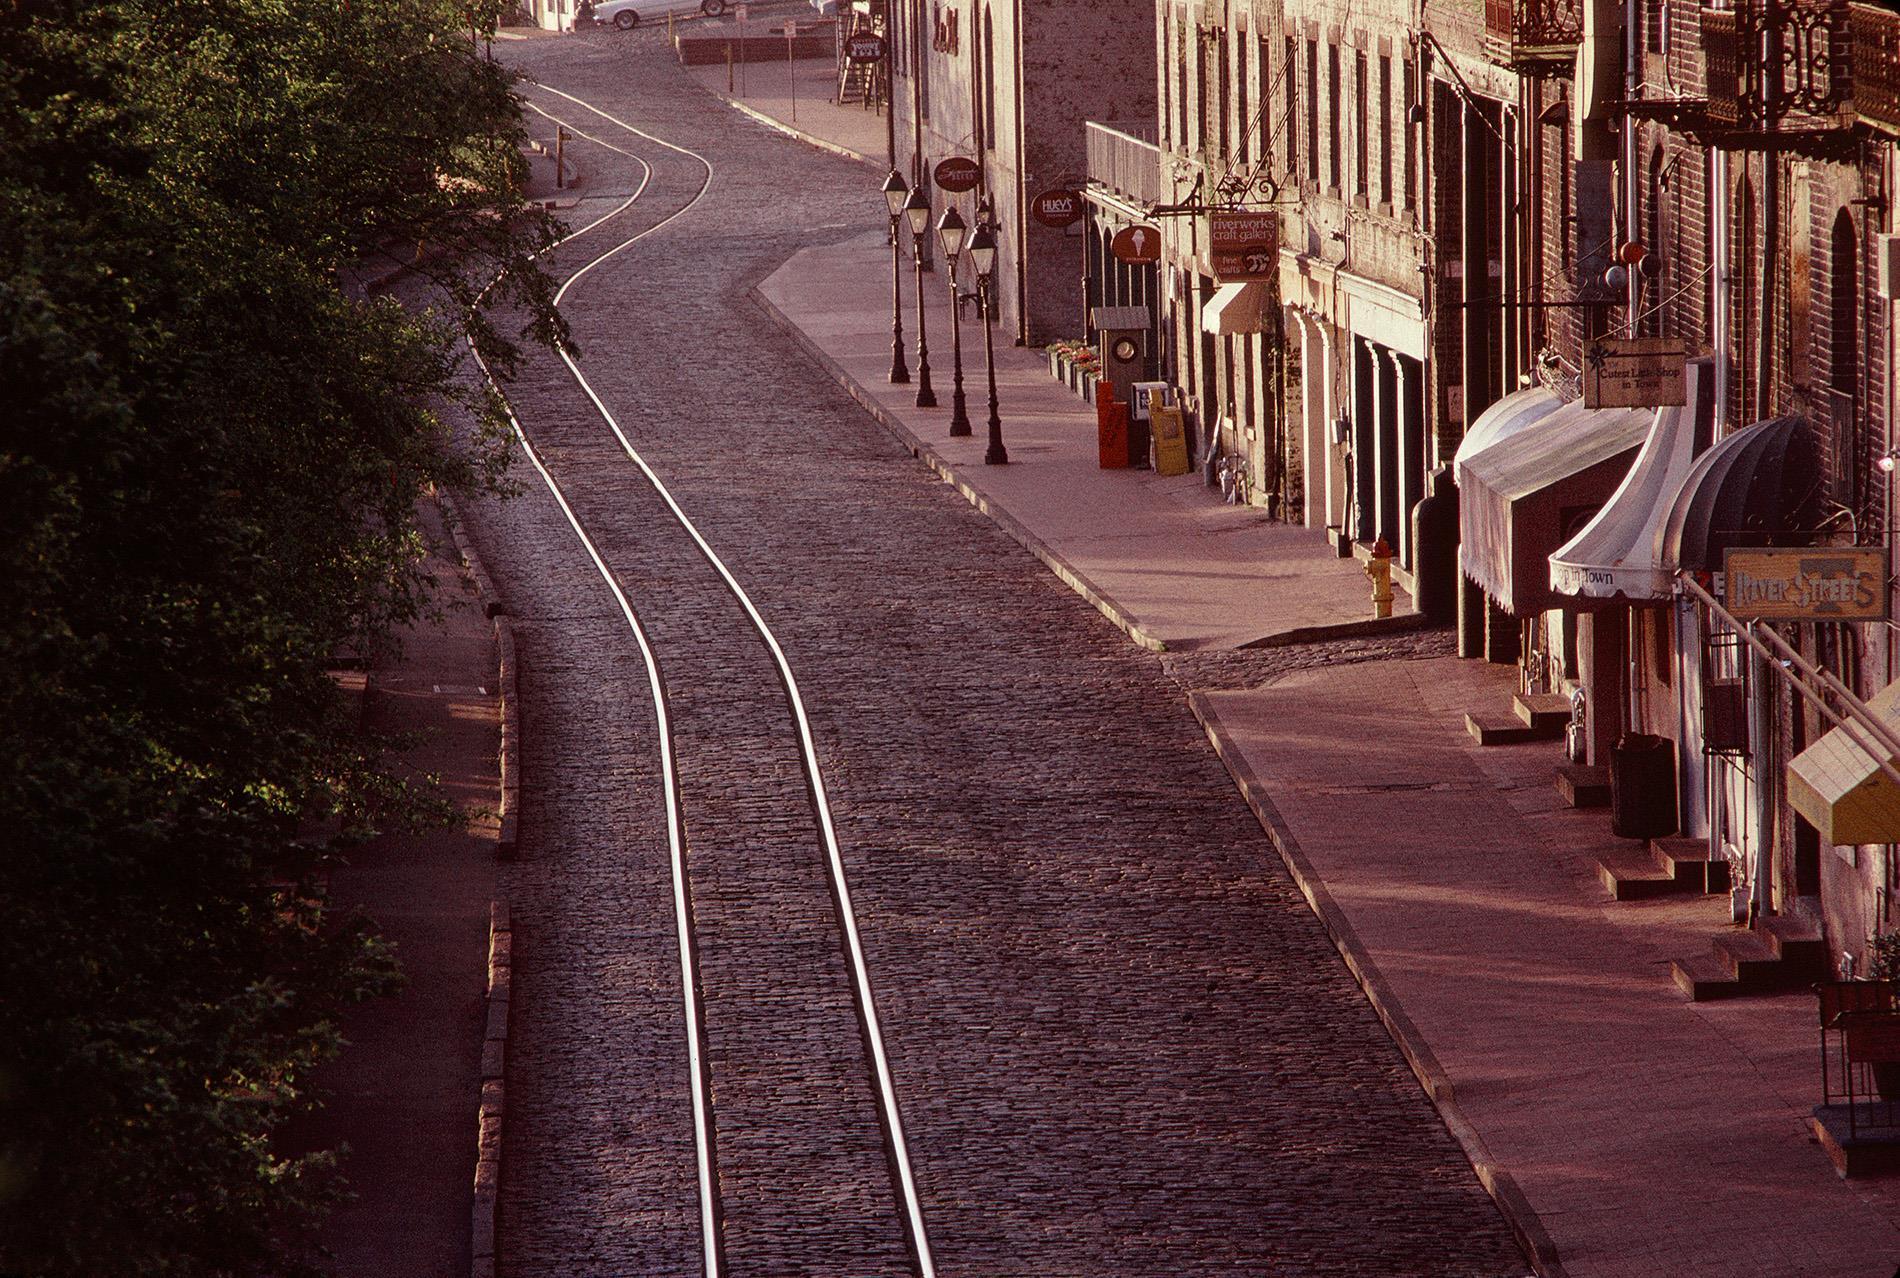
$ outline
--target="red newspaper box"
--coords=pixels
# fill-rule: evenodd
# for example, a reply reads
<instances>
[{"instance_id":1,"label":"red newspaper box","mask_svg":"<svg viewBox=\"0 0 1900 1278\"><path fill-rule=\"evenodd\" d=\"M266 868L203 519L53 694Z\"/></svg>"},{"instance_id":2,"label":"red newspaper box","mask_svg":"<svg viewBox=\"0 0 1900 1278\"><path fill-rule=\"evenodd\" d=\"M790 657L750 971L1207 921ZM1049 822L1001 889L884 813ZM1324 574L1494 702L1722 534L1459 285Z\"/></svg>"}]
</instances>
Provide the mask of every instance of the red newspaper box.
<instances>
[{"instance_id":1,"label":"red newspaper box","mask_svg":"<svg viewBox=\"0 0 1900 1278\"><path fill-rule=\"evenodd\" d=\"M1104 380L1097 383L1096 404L1098 423L1098 456L1100 468L1127 468L1130 464L1129 431L1129 404L1113 399L1111 385Z\"/></svg>"}]
</instances>

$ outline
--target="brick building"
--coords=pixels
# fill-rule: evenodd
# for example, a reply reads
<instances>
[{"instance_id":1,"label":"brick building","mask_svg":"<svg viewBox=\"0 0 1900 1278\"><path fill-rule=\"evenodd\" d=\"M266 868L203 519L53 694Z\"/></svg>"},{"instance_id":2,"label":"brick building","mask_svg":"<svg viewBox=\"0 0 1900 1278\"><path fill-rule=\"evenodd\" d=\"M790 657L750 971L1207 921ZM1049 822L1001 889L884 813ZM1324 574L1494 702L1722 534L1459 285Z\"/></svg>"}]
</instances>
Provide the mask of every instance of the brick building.
<instances>
[{"instance_id":1,"label":"brick building","mask_svg":"<svg viewBox=\"0 0 1900 1278\"><path fill-rule=\"evenodd\" d=\"M991 195L1000 225L996 271L1000 323L1021 342L1036 344L1074 333L1082 301L1082 243L1079 231L1047 228L1030 218L1029 201L1042 190L1079 186L1083 180L1085 119L1151 118L1155 108L1153 28L1143 4L1125 0L978 0L945 4L938 0L892 0L893 93L898 166L910 183L926 182L936 163L953 154L975 159L984 171L980 191L956 198L967 220L978 197ZM947 195L932 191L933 206L940 211Z\"/></svg>"},{"instance_id":2,"label":"brick building","mask_svg":"<svg viewBox=\"0 0 1900 1278\"><path fill-rule=\"evenodd\" d=\"M1685 578L1721 590L1724 551L1743 546L1885 547L1892 522L1892 488L1879 461L1891 450L1894 274L1872 268L1897 245L1892 207L1900 15L1877 4L1706 7L1679 0L1491 0L1473 60L1462 37L1433 70L1435 199L1462 227L1458 244L1441 225L1440 260L1467 265L1437 278L1447 294L1463 286L1463 324L1441 324L1434 350L1445 426L1472 432L1460 461L1467 653L1518 661L1527 690L1585 693L1590 763L1617 763L1614 741L1634 730L1670 743L1677 797L1671 820L1699 840L1732 883L1735 914L1851 965L1871 935L1891 926L1892 844L1829 844L1830 811L1798 782L1812 746L1847 700L1798 677L1798 663L1750 656L1751 627L1708 606ZM1669 339L1691 360L1686 405L1621 422L1576 407L1586 364L1605 350L1602 337ZM1897 652L1889 622L1782 621L1773 632L1862 699L1893 682ZM1545 533L1508 546L1482 529L1543 505ZM1685 961L1677 978L1700 997L1733 983L1718 963ZM1464 117L1464 172L1438 119ZM1711 713L1732 691L1743 698L1733 713ZM1482 292L1470 264L1482 259L1490 280Z\"/></svg>"}]
</instances>

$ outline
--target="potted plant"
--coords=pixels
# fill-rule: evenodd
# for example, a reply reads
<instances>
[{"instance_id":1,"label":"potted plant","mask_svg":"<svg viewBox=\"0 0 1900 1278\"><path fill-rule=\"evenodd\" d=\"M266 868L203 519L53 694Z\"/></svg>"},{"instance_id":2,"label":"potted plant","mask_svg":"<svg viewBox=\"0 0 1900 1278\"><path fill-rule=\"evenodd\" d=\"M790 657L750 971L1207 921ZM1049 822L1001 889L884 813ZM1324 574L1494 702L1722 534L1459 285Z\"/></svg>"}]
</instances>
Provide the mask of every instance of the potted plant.
<instances>
[{"instance_id":1,"label":"potted plant","mask_svg":"<svg viewBox=\"0 0 1900 1278\"><path fill-rule=\"evenodd\" d=\"M1867 954L1867 977L1872 980L1889 982L1900 988L1900 930L1876 935L1869 943ZM1882 1062L1873 1064L1872 1069L1876 1091L1882 1100L1900 1100L1900 1062Z\"/></svg>"}]
</instances>

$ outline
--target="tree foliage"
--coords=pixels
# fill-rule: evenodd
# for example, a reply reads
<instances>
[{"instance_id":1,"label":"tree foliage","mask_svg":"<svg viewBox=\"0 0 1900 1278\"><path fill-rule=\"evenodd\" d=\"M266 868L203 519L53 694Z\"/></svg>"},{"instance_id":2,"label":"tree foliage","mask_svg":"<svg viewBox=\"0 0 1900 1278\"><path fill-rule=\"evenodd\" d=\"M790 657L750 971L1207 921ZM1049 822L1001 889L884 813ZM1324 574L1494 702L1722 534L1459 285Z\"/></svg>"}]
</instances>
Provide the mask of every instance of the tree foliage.
<instances>
[{"instance_id":1,"label":"tree foliage","mask_svg":"<svg viewBox=\"0 0 1900 1278\"><path fill-rule=\"evenodd\" d=\"M326 913L317 881L324 850L298 841L319 817L364 811L384 791L325 670L333 654L417 615L426 602L413 509L420 491L495 483L505 458L493 406L459 388L455 352L465 324L505 368L519 339L564 340L534 259L553 225L520 209L519 119L508 78L470 43L468 11L429 0L25 0L0 9L0 587L0 974L0 1271L10 1275L296 1273L296 1227L333 1192L324 1157L286 1158L271 1137L304 1104L308 1071L335 1048L338 1009L388 986L390 958L365 927ZM415 314L345 287L352 266L421 245L440 250L441 311ZM480 287L495 275L528 330L505 335L477 312ZM443 418L460 401L486 427L459 444Z\"/></svg>"}]
</instances>

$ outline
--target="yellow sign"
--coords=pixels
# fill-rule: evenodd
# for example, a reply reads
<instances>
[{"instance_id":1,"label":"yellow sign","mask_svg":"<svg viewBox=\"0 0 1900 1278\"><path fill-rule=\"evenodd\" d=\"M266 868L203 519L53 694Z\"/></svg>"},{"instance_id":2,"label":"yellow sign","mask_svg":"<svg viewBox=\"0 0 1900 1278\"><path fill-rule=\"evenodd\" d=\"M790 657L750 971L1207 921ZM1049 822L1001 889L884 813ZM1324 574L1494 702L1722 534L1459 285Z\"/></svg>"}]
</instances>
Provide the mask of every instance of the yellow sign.
<instances>
[{"instance_id":1,"label":"yellow sign","mask_svg":"<svg viewBox=\"0 0 1900 1278\"><path fill-rule=\"evenodd\" d=\"M1181 409L1156 405L1150 409L1151 429L1155 451L1155 465L1157 474L1165 476L1186 475L1190 469L1187 452L1184 417Z\"/></svg>"},{"instance_id":2,"label":"yellow sign","mask_svg":"<svg viewBox=\"0 0 1900 1278\"><path fill-rule=\"evenodd\" d=\"M1767 620L1848 621L1883 620L1890 616L1889 559L1886 549L1861 547L1803 547L1795 548L1730 548L1724 556L1725 606L1740 618Z\"/></svg>"},{"instance_id":3,"label":"yellow sign","mask_svg":"<svg viewBox=\"0 0 1900 1278\"><path fill-rule=\"evenodd\" d=\"M1591 340L1584 349L1583 394L1585 408L1680 406L1686 404L1685 368L1687 351L1682 340L1671 338L1622 338L1605 336Z\"/></svg>"}]
</instances>

